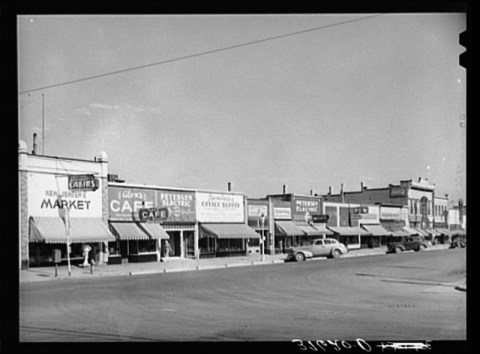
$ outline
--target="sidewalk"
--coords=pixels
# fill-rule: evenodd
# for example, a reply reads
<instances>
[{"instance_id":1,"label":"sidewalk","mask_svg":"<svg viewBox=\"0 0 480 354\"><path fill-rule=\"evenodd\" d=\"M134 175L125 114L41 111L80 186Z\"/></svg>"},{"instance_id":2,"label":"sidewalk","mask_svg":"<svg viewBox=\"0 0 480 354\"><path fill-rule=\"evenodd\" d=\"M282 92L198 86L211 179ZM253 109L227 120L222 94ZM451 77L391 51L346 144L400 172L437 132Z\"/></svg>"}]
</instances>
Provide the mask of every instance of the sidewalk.
<instances>
[{"instance_id":1,"label":"sidewalk","mask_svg":"<svg viewBox=\"0 0 480 354\"><path fill-rule=\"evenodd\" d=\"M275 255L265 255L265 259L262 263L260 256L257 255L253 256L229 257L200 259L201 260L177 258L166 262L132 263L114 265L94 266L92 272L90 268L83 268L76 266L71 266L71 277L69 277L67 266L58 267L58 276L55 278L55 267L44 267L32 268L28 270L20 270L20 283L39 281L70 279L89 279L110 276L127 276L149 274L167 273L185 271L199 271L211 269L217 269L233 267L266 265L271 264L284 263L287 254L279 254ZM384 246L378 248L353 250L343 257L373 256L386 253L387 248ZM447 249L450 245L435 245L427 250ZM322 257L316 259L326 259Z\"/></svg>"}]
</instances>

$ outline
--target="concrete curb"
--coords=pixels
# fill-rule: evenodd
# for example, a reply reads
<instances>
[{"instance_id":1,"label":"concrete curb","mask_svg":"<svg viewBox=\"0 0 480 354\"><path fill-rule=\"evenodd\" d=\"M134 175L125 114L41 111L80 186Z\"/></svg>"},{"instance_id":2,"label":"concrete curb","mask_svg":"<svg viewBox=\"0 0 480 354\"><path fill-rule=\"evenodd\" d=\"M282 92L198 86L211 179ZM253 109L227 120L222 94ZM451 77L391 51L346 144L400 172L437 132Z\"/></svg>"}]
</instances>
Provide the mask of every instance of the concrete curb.
<instances>
[{"instance_id":1,"label":"concrete curb","mask_svg":"<svg viewBox=\"0 0 480 354\"><path fill-rule=\"evenodd\" d=\"M231 264L225 263L217 265L197 265L191 268L183 268L161 269L130 271L126 270L118 273L114 272L107 274L94 274L96 279L98 277L121 276L150 275L155 274L183 272L205 270L252 266L272 264L288 263L283 259L270 259L272 260L258 261L253 261L249 260L242 263L235 263ZM384 252L375 252L359 254L355 254L355 250L343 256L340 258L349 258L382 255L387 254ZM61 277L56 278L51 275L45 274L44 277L48 277L50 279L43 279L44 281L69 279L71 278ZM318 257L307 259L307 261L319 261L326 260L326 257ZM439 247L435 248L429 248L424 251L432 251L448 249L447 247ZM42 281L42 279L34 279L30 280L20 280L20 283L24 283ZM466 286L456 286L455 289L466 292ZM91 278L88 276L81 276L76 279L86 279Z\"/></svg>"}]
</instances>

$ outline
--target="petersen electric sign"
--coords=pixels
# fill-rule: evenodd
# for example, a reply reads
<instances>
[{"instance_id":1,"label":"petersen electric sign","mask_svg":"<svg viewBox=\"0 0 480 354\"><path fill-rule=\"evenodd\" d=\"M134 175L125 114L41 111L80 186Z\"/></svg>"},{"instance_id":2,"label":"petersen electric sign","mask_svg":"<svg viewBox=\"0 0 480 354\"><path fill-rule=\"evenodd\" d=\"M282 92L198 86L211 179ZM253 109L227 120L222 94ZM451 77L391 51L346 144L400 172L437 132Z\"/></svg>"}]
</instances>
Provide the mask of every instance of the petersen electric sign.
<instances>
[{"instance_id":1,"label":"petersen electric sign","mask_svg":"<svg viewBox=\"0 0 480 354\"><path fill-rule=\"evenodd\" d=\"M96 191L99 187L99 180L93 175L69 175L68 178L68 189L75 191Z\"/></svg>"}]
</instances>

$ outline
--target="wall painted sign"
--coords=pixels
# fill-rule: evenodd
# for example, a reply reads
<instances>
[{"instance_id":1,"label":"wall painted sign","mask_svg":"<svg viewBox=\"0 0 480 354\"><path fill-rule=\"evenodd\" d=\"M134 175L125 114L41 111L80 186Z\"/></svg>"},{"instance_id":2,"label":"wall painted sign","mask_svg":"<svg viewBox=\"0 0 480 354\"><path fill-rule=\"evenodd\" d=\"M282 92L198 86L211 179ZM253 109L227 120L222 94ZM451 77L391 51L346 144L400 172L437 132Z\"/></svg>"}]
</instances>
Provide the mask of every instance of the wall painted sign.
<instances>
[{"instance_id":1,"label":"wall painted sign","mask_svg":"<svg viewBox=\"0 0 480 354\"><path fill-rule=\"evenodd\" d=\"M392 198L403 197L407 197L407 189L404 187L399 187L391 186L390 189L390 197Z\"/></svg>"},{"instance_id":2,"label":"wall painted sign","mask_svg":"<svg viewBox=\"0 0 480 354\"><path fill-rule=\"evenodd\" d=\"M102 193L101 188L94 191L70 191L68 184L68 176L58 176L47 174L29 173L28 188L28 201L29 215L41 217L63 217L65 209L69 209L69 217L102 217ZM98 186L101 187L101 181Z\"/></svg>"},{"instance_id":3,"label":"wall painted sign","mask_svg":"<svg viewBox=\"0 0 480 354\"><path fill-rule=\"evenodd\" d=\"M241 223L245 222L244 203L244 196L231 194L217 193L197 192L196 197L196 204L197 220L200 222L234 222Z\"/></svg>"},{"instance_id":4,"label":"wall painted sign","mask_svg":"<svg viewBox=\"0 0 480 354\"><path fill-rule=\"evenodd\" d=\"M112 220L140 220L139 213L140 209L146 209L155 208L166 209L168 217L163 221L170 222L195 222L195 197L194 192L174 191L159 189L132 188L126 187L110 186L108 191L109 199L109 218Z\"/></svg>"},{"instance_id":5,"label":"wall painted sign","mask_svg":"<svg viewBox=\"0 0 480 354\"><path fill-rule=\"evenodd\" d=\"M320 199L310 198L301 197L295 196L292 201L293 217L294 221L303 223L311 220L311 215L320 213L321 211Z\"/></svg>"}]
</instances>

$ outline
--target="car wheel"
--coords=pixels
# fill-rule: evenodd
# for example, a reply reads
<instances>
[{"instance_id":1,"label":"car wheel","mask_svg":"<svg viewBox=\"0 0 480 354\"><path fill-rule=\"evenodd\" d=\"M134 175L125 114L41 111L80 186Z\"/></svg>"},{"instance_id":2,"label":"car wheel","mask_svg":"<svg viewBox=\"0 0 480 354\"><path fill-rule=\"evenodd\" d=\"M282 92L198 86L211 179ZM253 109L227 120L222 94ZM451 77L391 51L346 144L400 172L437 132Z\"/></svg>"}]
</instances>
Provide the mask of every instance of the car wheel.
<instances>
[{"instance_id":1,"label":"car wheel","mask_svg":"<svg viewBox=\"0 0 480 354\"><path fill-rule=\"evenodd\" d=\"M402 252L402 248L397 246L396 248L395 246L395 253L401 253Z\"/></svg>"},{"instance_id":2,"label":"car wheel","mask_svg":"<svg viewBox=\"0 0 480 354\"><path fill-rule=\"evenodd\" d=\"M295 260L299 262L300 262L305 260L305 255L302 253L299 253L295 254Z\"/></svg>"},{"instance_id":3,"label":"car wheel","mask_svg":"<svg viewBox=\"0 0 480 354\"><path fill-rule=\"evenodd\" d=\"M337 249L336 249L332 251L332 257L335 258L339 258L341 255L341 251Z\"/></svg>"}]
</instances>

